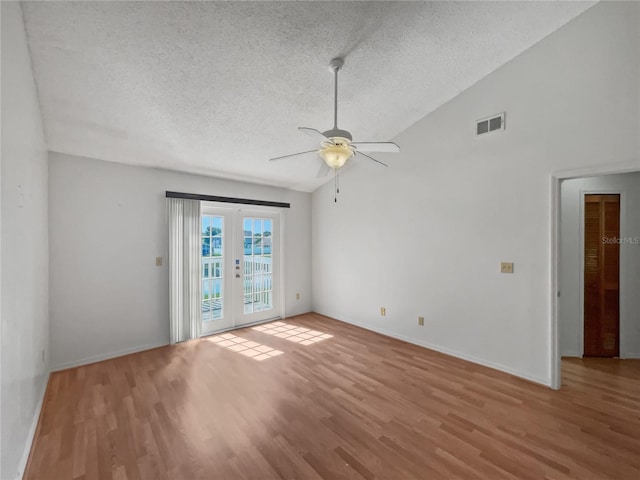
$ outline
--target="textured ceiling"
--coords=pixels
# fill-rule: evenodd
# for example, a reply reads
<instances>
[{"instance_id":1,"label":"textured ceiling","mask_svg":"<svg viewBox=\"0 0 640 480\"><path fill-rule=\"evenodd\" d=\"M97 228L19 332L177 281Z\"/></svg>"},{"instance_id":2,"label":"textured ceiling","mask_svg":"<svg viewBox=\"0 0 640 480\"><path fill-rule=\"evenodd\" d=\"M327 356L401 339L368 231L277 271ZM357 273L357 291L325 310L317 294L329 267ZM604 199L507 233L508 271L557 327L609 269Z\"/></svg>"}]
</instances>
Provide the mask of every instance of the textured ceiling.
<instances>
[{"instance_id":1,"label":"textured ceiling","mask_svg":"<svg viewBox=\"0 0 640 480\"><path fill-rule=\"evenodd\" d=\"M340 77L339 125L352 132L356 141L386 141L591 6L593 2L131 2L23 2L23 8L49 150L113 161L233 178L310 191L326 180L315 178L319 160L312 158L268 163L269 157L315 148L313 140L296 131L296 126L309 126L324 130L332 126L332 77L326 66L333 56L346 55L346 63ZM393 169L393 156L379 156L389 160Z\"/></svg>"}]
</instances>

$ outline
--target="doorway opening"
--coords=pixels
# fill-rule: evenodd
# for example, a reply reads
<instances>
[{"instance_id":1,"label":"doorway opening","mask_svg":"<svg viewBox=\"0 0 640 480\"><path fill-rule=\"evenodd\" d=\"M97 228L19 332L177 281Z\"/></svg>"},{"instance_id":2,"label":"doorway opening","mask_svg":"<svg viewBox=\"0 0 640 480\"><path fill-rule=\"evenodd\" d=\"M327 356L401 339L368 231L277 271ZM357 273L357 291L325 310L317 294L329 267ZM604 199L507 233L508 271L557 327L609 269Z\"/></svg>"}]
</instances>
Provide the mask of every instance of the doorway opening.
<instances>
[{"instance_id":1,"label":"doorway opening","mask_svg":"<svg viewBox=\"0 0 640 480\"><path fill-rule=\"evenodd\" d=\"M640 289L640 279L637 274L640 269L640 207L640 172L637 168L617 173L581 177L568 175L564 178L554 177L555 193L554 202L555 226L552 261L551 385L557 390L561 385L561 358L566 357L618 357L622 359L640 358L640 298L637 294Z\"/></svg>"},{"instance_id":2,"label":"doorway opening","mask_svg":"<svg viewBox=\"0 0 640 480\"><path fill-rule=\"evenodd\" d=\"M201 217L202 236L201 267L202 295L201 302L203 336L252 324L282 318L280 297L282 292L281 258L281 212L268 209L242 209L203 203Z\"/></svg>"}]
</instances>

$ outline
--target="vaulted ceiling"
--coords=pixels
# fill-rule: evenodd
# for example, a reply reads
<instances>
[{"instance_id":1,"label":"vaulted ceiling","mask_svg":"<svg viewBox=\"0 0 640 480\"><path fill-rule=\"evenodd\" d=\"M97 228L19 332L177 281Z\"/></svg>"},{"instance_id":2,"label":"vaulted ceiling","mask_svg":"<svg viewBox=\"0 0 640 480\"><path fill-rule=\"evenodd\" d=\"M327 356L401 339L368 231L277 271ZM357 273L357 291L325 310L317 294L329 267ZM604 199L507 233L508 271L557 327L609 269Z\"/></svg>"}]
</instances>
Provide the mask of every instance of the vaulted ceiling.
<instances>
[{"instance_id":1,"label":"vaulted ceiling","mask_svg":"<svg viewBox=\"0 0 640 480\"><path fill-rule=\"evenodd\" d=\"M387 141L591 6L591 2L26 2L22 4L49 150L106 160L239 179L308 191L312 191L326 180L315 178L320 159L312 158L267 162L269 157L315 148L314 141L297 131L297 126L311 126L324 131L332 126L332 75L326 67L331 58L342 54L347 62L341 73L339 125L351 131L357 141Z\"/></svg>"}]
</instances>

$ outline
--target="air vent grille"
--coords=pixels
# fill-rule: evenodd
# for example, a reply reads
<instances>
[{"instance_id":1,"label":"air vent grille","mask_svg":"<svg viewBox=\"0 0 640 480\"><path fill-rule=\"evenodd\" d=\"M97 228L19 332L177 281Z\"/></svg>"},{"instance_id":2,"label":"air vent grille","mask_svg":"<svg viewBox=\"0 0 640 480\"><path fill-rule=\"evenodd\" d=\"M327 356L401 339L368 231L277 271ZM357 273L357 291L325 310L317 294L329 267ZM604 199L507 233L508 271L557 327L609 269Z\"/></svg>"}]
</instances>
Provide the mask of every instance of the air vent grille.
<instances>
[{"instance_id":1,"label":"air vent grille","mask_svg":"<svg viewBox=\"0 0 640 480\"><path fill-rule=\"evenodd\" d=\"M505 128L505 112L504 112L476 121L476 135L481 135L493 132L499 131L503 131Z\"/></svg>"}]
</instances>

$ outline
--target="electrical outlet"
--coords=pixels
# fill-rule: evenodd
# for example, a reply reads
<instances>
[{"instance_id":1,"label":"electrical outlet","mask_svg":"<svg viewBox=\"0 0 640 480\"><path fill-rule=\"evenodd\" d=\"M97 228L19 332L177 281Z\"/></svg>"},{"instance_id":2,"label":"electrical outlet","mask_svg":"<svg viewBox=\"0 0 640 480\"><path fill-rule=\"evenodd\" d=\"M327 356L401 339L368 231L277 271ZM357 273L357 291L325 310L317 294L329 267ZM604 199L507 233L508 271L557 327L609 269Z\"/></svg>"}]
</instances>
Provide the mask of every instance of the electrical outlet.
<instances>
[{"instance_id":1,"label":"electrical outlet","mask_svg":"<svg viewBox=\"0 0 640 480\"><path fill-rule=\"evenodd\" d=\"M296 293L296 300L300 300L300 293Z\"/></svg>"},{"instance_id":2,"label":"electrical outlet","mask_svg":"<svg viewBox=\"0 0 640 480\"><path fill-rule=\"evenodd\" d=\"M501 262L500 267L500 272L503 273L513 273L513 265L515 265L511 262Z\"/></svg>"},{"instance_id":3,"label":"electrical outlet","mask_svg":"<svg viewBox=\"0 0 640 480\"><path fill-rule=\"evenodd\" d=\"M162 266L163 262L163 257L156 257L155 262L156 266Z\"/></svg>"},{"instance_id":4,"label":"electrical outlet","mask_svg":"<svg viewBox=\"0 0 640 480\"><path fill-rule=\"evenodd\" d=\"M380 311L381 316L386 316L386 308L381 306Z\"/></svg>"},{"instance_id":5,"label":"electrical outlet","mask_svg":"<svg viewBox=\"0 0 640 480\"><path fill-rule=\"evenodd\" d=\"M420 326L424 326L424 318L423 316L419 316L418 319L418 325Z\"/></svg>"}]
</instances>

